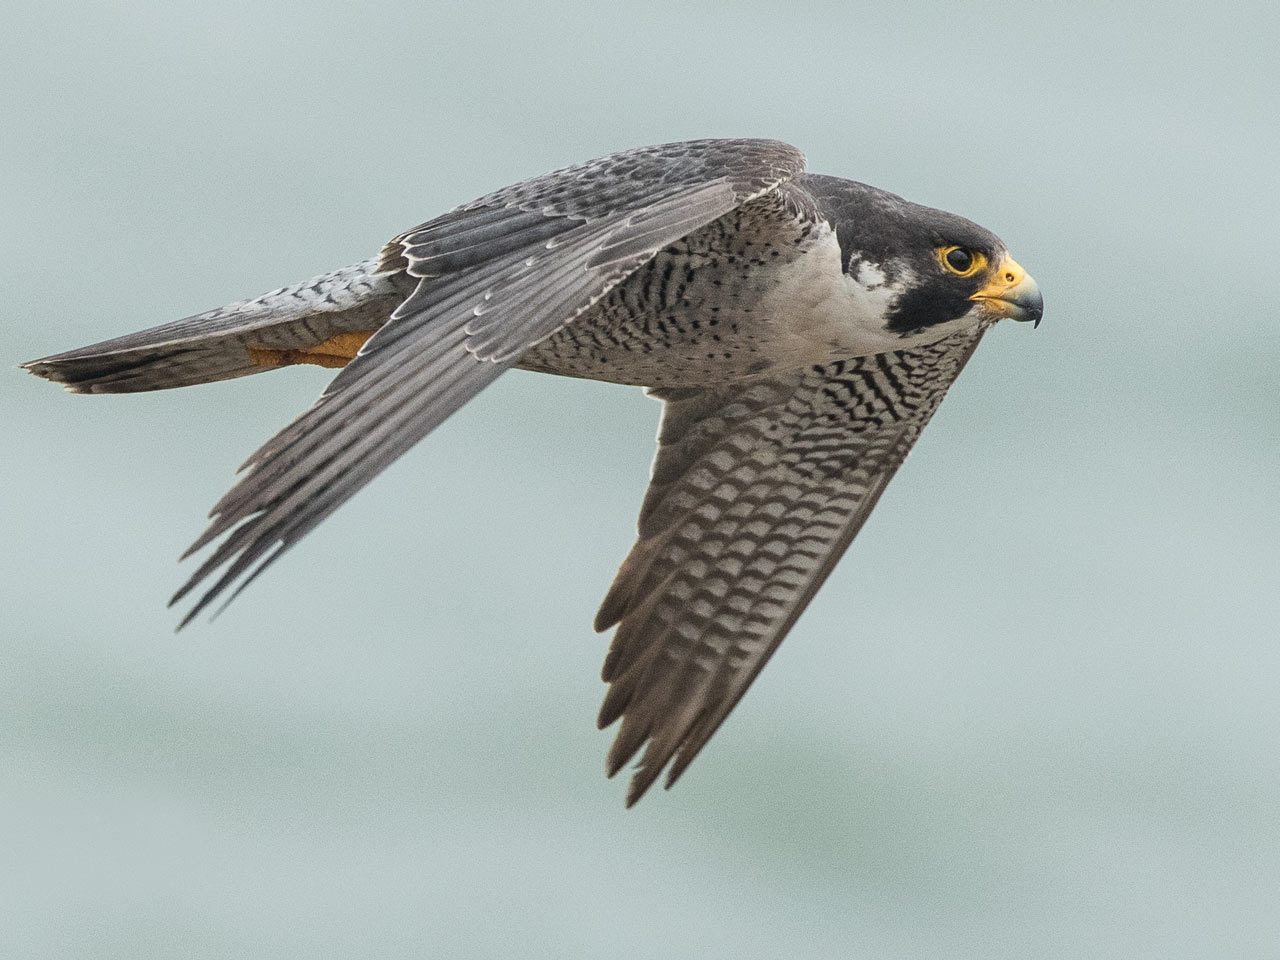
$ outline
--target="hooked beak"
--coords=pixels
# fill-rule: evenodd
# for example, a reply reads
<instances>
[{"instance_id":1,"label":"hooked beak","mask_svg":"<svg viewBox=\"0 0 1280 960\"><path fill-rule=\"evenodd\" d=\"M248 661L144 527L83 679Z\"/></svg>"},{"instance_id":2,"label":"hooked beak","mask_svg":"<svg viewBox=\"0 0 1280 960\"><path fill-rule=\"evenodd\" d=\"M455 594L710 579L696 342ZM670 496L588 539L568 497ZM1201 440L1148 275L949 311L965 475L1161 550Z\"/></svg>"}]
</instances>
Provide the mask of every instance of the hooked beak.
<instances>
[{"instance_id":1,"label":"hooked beak","mask_svg":"<svg viewBox=\"0 0 1280 960\"><path fill-rule=\"evenodd\" d=\"M1033 278L1011 257L1006 256L993 272L991 281L968 299L979 303L997 318L1010 318L1020 322L1032 321L1034 326L1038 326L1043 314L1043 298Z\"/></svg>"}]
</instances>

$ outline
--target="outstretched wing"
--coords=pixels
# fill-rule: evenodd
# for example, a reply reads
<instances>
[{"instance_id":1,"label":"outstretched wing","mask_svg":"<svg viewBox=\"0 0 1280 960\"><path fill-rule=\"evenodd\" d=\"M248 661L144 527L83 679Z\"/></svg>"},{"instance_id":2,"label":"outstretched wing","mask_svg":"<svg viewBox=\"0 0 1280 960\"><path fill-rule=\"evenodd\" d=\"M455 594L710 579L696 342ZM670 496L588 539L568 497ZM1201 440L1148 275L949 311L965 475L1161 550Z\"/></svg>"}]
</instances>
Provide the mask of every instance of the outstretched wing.
<instances>
[{"instance_id":1,"label":"outstretched wing","mask_svg":"<svg viewBox=\"0 0 1280 960\"><path fill-rule=\"evenodd\" d=\"M183 625L235 583L234 595L373 477L515 363L523 352L573 319L661 249L802 172L804 156L783 142L758 140L707 140L640 148L561 170L496 192L399 236L383 249L379 269L419 278L417 287L334 380L314 406L249 458L247 475L213 508L213 521L187 554L229 534L173 598L175 603L222 566L225 570L182 621Z\"/></svg>"},{"instance_id":2,"label":"outstretched wing","mask_svg":"<svg viewBox=\"0 0 1280 960\"><path fill-rule=\"evenodd\" d=\"M628 806L638 800L674 757L666 786L672 785L732 710L856 535L887 484L980 340L982 329L955 334L930 346L843 361L778 377L757 378L727 387L654 391L665 405L652 481L639 518L639 534L596 618L597 630L618 625L602 674L610 686L599 715L601 728L623 719L606 764L612 777L648 742L628 792Z\"/></svg>"}]
</instances>

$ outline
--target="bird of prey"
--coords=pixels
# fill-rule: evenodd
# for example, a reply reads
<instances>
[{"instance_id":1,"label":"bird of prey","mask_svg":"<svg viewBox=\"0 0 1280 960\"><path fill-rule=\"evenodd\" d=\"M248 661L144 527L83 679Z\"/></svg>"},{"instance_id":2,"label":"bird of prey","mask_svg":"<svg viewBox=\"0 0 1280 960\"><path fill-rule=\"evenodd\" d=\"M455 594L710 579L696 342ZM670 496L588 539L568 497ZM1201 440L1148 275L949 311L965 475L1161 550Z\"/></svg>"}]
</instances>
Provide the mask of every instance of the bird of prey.
<instances>
[{"instance_id":1,"label":"bird of prey","mask_svg":"<svg viewBox=\"0 0 1280 960\"><path fill-rule=\"evenodd\" d=\"M230 598L410 447L511 367L643 387L664 404L651 482L640 512L638 535L594 621L598 631L617 626L602 674L609 686L598 720L602 728L622 720L606 764L610 777L642 751L626 801L634 804L669 764L666 786L674 783L735 706L846 549L988 327L1000 318L1039 322L1043 301L1035 284L996 235L968 220L854 181L809 173L797 148L772 140L708 139L631 149L516 183L407 230L366 261L245 301L24 365L76 393L126 393L200 384L302 363L341 368L315 404L250 457L238 482L212 509L212 522L186 555L220 541L173 599L206 585L183 624L221 595Z\"/></svg>"}]
</instances>

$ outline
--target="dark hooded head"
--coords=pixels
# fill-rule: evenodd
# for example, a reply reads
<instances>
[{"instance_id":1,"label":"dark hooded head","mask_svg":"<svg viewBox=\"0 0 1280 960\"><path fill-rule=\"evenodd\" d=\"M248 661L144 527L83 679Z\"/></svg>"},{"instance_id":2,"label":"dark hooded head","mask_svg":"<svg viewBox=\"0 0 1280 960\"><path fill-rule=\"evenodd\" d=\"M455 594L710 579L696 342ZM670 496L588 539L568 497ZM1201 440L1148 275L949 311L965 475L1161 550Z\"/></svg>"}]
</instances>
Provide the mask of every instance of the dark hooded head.
<instances>
[{"instance_id":1,"label":"dark hooded head","mask_svg":"<svg viewBox=\"0 0 1280 960\"><path fill-rule=\"evenodd\" d=\"M916 204L882 190L848 180L812 175L803 178L803 185L835 227L845 274L869 290L893 292L885 307L885 324L888 331L908 338L952 321L1009 318L1038 323L1043 311L1042 299L1034 281L1012 257L998 236L971 221L954 214Z\"/></svg>"}]
</instances>

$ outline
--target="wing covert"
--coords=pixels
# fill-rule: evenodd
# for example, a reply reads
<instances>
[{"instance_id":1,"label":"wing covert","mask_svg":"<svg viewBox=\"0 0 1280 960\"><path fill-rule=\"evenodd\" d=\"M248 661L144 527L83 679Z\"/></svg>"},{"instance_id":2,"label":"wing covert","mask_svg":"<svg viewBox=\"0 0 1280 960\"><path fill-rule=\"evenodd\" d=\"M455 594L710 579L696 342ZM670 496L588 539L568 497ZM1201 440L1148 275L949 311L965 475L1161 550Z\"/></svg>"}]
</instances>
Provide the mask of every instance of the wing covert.
<instances>
[{"instance_id":1,"label":"wing covert","mask_svg":"<svg viewBox=\"0 0 1280 960\"><path fill-rule=\"evenodd\" d=\"M508 187L400 235L383 248L377 269L418 279L417 286L331 383L316 404L262 447L241 468L249 471L211 511L212 522L186 555L227 536L170 601L175 603L221 568L226 568L185 616L183 626L222 593L234 587L231 598L377 474L510 367L524 351L568 323L664 247L803 171L803 156L789 145L761 140L708 140L641 148L572 167Z\"/></svg>"}]
</instances>

